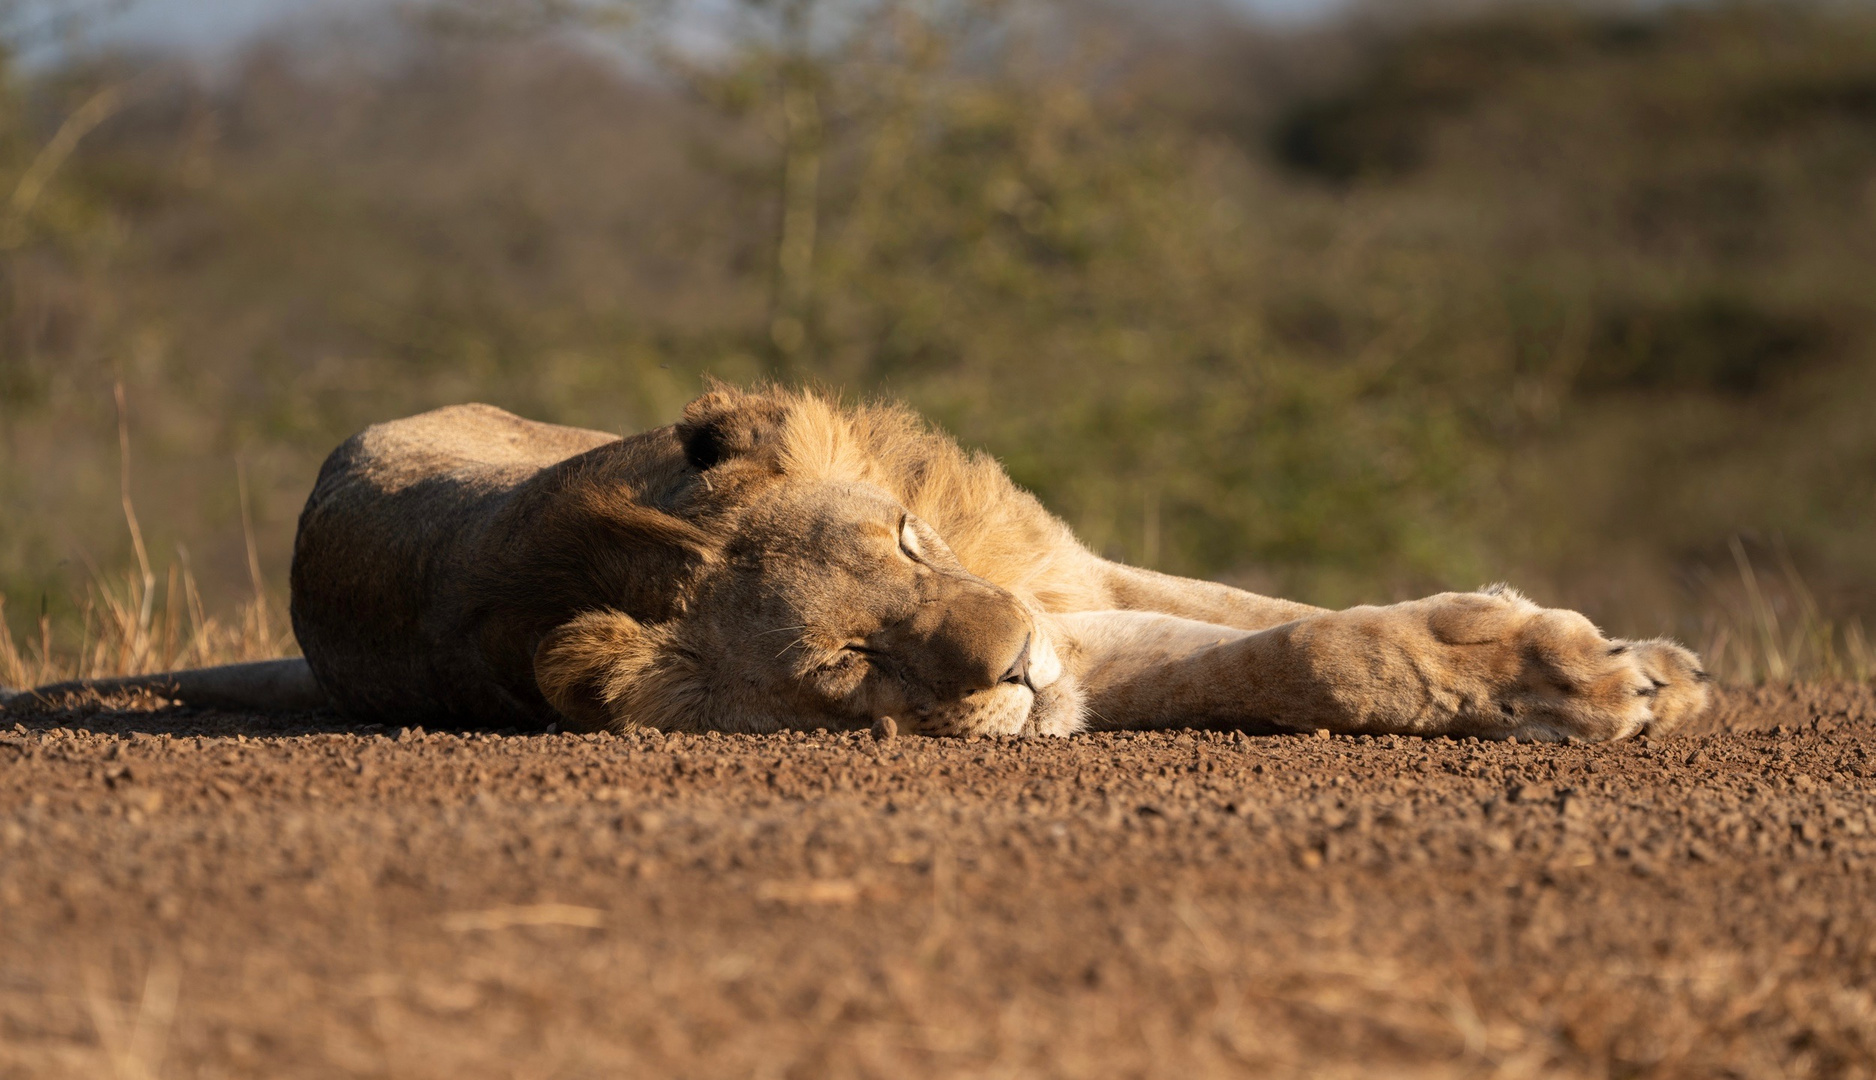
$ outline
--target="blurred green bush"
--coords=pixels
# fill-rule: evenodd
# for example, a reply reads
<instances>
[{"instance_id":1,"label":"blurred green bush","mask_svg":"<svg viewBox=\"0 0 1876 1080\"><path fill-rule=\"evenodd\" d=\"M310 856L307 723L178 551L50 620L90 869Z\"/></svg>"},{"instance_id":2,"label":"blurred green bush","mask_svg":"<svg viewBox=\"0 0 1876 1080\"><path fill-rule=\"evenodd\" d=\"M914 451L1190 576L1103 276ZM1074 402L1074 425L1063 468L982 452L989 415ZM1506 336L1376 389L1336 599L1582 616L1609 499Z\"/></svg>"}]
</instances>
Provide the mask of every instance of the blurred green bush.
<instances>
[{"instance_id":1,"label":"blurred green bush","mask_svg":"<svg viewBox=\"0 0 1876 1080\"><path fill-rule=\"evenodd\" d=\"M1213 15L958 3L872 6L817 27L751 4L756 27L689 55L656 46L654 27L631 30L628 60L545 34L433 19L261 45L220 70L121 56L8 75L0 108L0 197L16 186L68 118L106 87L123 100L75 149L0 254L0 585L19 609L66 603L100 567L124 563L112 381L129 391L133 490L155 550L186 546L212 605L246 582L234 462L248 469L264 570L282 580L296 511L324 452L363 424L456 400L484 399L532 416L623 431L670 421L704 376L801 380L906 398L967 442L989 448L1102 552L1333 605L1508 578L1630 633L1674 631L1700 642L1746 600L1734 547L1810 588L1836 624L1876 610L1876 17L1853 5L1670 6L1617 14L1528 5L1277 32Z\"/></svg>"}]
</instances>

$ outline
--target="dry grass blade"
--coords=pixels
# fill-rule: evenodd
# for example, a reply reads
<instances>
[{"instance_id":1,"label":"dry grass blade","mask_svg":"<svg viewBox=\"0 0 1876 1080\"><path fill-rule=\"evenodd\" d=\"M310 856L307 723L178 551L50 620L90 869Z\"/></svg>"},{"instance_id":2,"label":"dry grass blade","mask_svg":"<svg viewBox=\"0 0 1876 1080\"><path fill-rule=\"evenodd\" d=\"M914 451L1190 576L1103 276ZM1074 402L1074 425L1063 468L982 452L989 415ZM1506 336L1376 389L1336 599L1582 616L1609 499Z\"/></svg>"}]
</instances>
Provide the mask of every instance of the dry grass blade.
<instances>
[{"instance_id":1,"label":"dry grass blade","mask_svg":"<svg viewBox=\"0 0 1876 1080\"><path fill-rule=\"evenodd\" d=\"M1717 590L1708 598L1704 635L1699 645L1709 670L1724 683L1743 684L1805 680L1869 680L1876 675L1876 658L1860 620L1853 618L1841 625L1827 617L1789 554L1778 548L1779 574L1762 577L1740 537L1733 537L1729 544L1738 575L1738 594Z\"/></svg>"},{"instance_id":2,"label":"dry grass blade","mask_svg":"<svg viewBox=\"0 0 1876 1080\"><path fill-rule=\"evenodd\" d=\"M599 909L558 903L544 903L531 905L507 905L480 911L457 912L444 916L442 921L445 929L452 932L493 931L526 926L562 926L596 929L604 925L605 913Z\"/></svg>"},{"instance_id":3,"label":"dry grass blade","mask_svg":"<svg viewBox=\"0 0 1876 1080\"><path fill-rule=\"evenodd\" d=\"M1767 674L1774 680L1783 680L1789 675L1789 669L1780 645L1779 621L1775 610L1766 600L1758 582L1757 576L1740 538L1736 535L1728 541L1749 601L1753 625L1762 649Z\"/></svg>"},{"instance_id":4,"label":"dry grass blade","mask_svg":"<svg viewBox=\"0 0 1876 1080\"><path fill-rule=\"evenodd\" d=\"M6 616L4 596L0 596L0 687L24 687L32 684L24 657L12 635Z\"/></svg>"},{"instance_id":5,"label":"dry grass blade","mask_svg":"<svg viewBox=\"0 0 1876 1080\"><path fill-rule=\"evenodd\" d=\"M116 404L120 455L120 500L130 534L140 574L136 598L137 611L136 633L126 641L134 650L126 666L136 671L147 649L156 583L131 495L130 478L130 448L126 397L122 380L114 383L114 399Z\"/></svg>"},{"instance_id":6,"label":"dry grass blade","mask_svg":"<svg viewBox=\"0 0 1876 1080\"><path fill-rule=\"evenodd\" d=\"M86 1002L99 1039L116 1080L154 1080L158 1077L174 1018L180 979L174 964L166 960L152 961L146 973L142 991L134 1007L118 1002L106 988L106 979L94 969L86 974Z\"/></svg>"},{"instance_id":7,"label":"dry grass blade","mask_svg":"<svg viewBox=\"0 0 1876 1080\"><path fill-rule=\"evenodd\" d=\"M860 883L851 879L806 879L802 880L773 880L761 882L755 891L759 899L797 905L850 905L862 898L864 890Z\"/></svg>"},{"instance_id":8,"label":"dry grass blade","mask_svg":"<svg viewBox=\"0 0 1876 1080\"><path fill-rule=\"evenodd\" d=\"M251 604L243 624L255 635L264 634L268 620L266 596L251 514L245 461L237 456L237 483L245 550L252 594Z\"/></svg>"}]
</instances>

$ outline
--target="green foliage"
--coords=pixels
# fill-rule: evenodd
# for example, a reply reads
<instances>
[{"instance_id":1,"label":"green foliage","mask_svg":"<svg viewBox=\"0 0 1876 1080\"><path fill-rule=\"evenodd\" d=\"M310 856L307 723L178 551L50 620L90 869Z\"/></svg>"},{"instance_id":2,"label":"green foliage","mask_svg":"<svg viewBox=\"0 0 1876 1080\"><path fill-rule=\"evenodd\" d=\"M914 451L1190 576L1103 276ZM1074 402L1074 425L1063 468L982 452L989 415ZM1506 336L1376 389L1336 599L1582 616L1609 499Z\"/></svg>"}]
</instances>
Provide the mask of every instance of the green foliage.
<instances>
[{"instance_id":1,"label":"green foliage","mask_svg":"<svg viewBox=\"0 0 1876 1080\"><path fill-rule=\"evenodd\" d=\"M1613 305L1603 311L1578 382L1584 390L1709 390L1751 396L1808 361L1815 360L1828 342L1828 330L1821 320L1788 316L1765 310L1743 296L1710 295L1685 298L1673 306L1651 309L1624 309Z\"/></svg>"}]
</instances>

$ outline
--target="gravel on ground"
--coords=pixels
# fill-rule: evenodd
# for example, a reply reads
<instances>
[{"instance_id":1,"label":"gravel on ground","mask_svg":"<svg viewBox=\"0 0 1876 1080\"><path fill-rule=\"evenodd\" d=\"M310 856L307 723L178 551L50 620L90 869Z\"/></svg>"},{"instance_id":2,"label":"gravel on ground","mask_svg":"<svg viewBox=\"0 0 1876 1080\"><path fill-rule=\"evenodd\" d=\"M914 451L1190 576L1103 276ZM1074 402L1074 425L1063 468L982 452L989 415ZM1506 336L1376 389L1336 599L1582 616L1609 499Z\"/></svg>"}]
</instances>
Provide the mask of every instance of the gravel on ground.
<instances>
[{"instance_id":1,"label":"gravel on ground","mask_svg":"<svg viewBox=\"0 0 1876 1080\"><path fill-rule=\"evenodd\" d=\"M1866 685L1732 689L1703 733L1598 746L1196 732L947 741L869 731L766 736L536 735L359 728L327 713L265 718L171 708L0 710L0 1077L1173 1077L1246 1076L1876 1077L1876 692Z\"/></svg>"}]
</instances>

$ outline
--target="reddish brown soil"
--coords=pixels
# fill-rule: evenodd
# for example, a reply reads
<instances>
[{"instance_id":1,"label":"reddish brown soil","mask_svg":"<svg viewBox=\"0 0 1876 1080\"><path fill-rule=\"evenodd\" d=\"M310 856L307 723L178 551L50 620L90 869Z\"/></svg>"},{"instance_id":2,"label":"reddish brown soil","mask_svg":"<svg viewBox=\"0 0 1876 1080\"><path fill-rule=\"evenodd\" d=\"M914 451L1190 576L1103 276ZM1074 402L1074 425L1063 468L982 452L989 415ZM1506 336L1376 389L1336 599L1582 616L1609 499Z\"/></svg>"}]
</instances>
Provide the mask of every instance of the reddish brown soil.
<instances>
[{"instance_id":1,"label":"reddish brown soil","mask_svg":"<svg viewBox=\"0 0 1876 1080\"><path fill-rule=\"evenodd\" d=\"M824 735L788 737L506 736L359 731L317 715L270 721L182 710L0 714L0 1077L771 1077L1361 1075L1876 1076L1876 697L1867 686L1729 693L1718 733L1607 747L1196 733L968 742Z\"/></svg>"}]
</instances>

